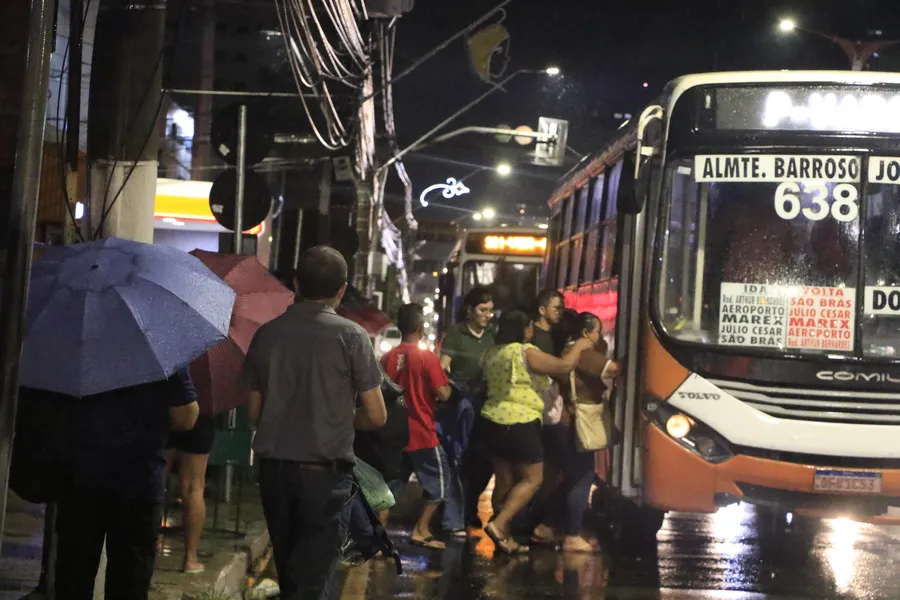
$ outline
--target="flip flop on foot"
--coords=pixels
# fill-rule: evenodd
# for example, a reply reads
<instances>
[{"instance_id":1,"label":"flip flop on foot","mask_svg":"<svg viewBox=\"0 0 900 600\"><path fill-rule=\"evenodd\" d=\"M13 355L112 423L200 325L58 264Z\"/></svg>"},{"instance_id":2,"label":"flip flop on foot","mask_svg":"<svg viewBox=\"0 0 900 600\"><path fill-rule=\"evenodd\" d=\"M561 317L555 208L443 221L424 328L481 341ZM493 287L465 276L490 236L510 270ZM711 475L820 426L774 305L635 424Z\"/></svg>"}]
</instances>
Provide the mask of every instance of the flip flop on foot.
<instances>
[{"instance_id":1,"label":"flip flop on foot","mask_svg":"<svg viewBox=\"0 0 900 600\"><path fill-rule=\"evenodd\" d=\"M540 525L535 528L529 541L534 544L539 544L552 545L557 543L558 541L554 531L550 528L544 525Z\"/></svg>"},{"instance_id":2,"label":"flip flop on foot","mask_svg":"<svg viewBox=\"0 0 900 600\"><path fill-rule=\"evenodd\" d=\"M440 550L445 550L447 545L431 536L423 538L419 538L411 537L409 542L413 545L429 549Z\"/></svg>"},{"instance_id":3,"label":"flip flop on foot","mask_svg":"<svg viewBox=\"0 0 900 600\"><path fill-rule=\"evenodd\" d=\"M504 553L508 555L523 554L528 552L529 550L528 546L521 545L510 539L501 537L491 523L485 528L485 532L494 543L496 547Z\"/></svg>"},{"instance_id":4,"label":"flip flop on foot","mask_svg":"<svg viewBox=\"0 0 900 600\"><path fill-rule=\"evenodd\" d=\"M593 544L589 541L581 537L577 537L573 538L567 538L564 542L562 548L563 552L570 553L595 553L599 551L599 547Z\"/></svg>"},{"instance_id":5,"label":"flip flop on foot","mask_svg":"<svg viewBox=\"0 0 900 600\"><path fill-rule=\"evenodd\" d=\"M188 564L184 565L183 570L184 574L197 574L201 573L205 571L205 566L201 564L197 563L198 564Z\"/></svg>"}]
</instances>

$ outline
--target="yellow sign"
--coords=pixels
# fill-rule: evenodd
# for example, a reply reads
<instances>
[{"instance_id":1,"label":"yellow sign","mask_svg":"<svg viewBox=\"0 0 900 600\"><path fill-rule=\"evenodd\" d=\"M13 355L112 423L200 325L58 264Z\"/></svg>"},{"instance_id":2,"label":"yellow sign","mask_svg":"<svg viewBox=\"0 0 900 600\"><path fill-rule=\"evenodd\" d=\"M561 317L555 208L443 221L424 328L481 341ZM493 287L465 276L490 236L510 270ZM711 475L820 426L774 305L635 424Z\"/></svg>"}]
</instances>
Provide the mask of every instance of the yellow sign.
<instances>
[{"instance_id":1,"label":"yellow sign","mask_svg":"<svg viewBox=\"0 0 900 600\"><path fill-rule=\"evenodd\" d=\"M484 250L491 252L505 252L525 254L541 255L546 251L547 243L547 238L543 236L539 237L531 236L507 236L489 235L484 238Z\"/></svg>"},{"instance_id":2,"label":"yellow sign","mask_svg":"<svg viewBox=\"0 0 900 600\"><path fill-rule=\"evenodd\" d=\"M160 179L157 182L157 192L155 201L154 218L159 219L215 224L216 220L210 208L208 196L212 184L208 182L201 182ZM262 224L243 232L252 235L259 235L263 230Z\"/></svg>"}]
</instances>

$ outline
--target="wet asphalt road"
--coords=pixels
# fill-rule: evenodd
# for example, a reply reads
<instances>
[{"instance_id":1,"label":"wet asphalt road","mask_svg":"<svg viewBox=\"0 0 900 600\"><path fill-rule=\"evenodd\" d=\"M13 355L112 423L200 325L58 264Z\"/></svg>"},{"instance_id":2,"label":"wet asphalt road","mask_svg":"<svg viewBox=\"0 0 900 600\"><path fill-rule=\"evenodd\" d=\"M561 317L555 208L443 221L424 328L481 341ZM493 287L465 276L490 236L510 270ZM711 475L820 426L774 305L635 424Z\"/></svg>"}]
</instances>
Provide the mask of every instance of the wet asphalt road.
<instances>
[{"instance_id":1,"label":"wet asphalt road","mask_svg":"<svg viewBox=\"0 0 900 600\"><path fill-rule=\"evenodd\" d=\"M752 507L734 506L710 516L670 514L659 534L656 551L627 552L608 543L603 555L564 555L551 549L533 549L529 555L512 557L494 556L493 544L486 538L473 542L455 542L444 552L428 551L406 545L409 529L391 528L403 556L404 574L397 576L391 563L380 559L341 572L335 582L331 600L358 600L404 598L523 600L545 598L608 600L704 598L743 599L900 599L900 542L885 528L839 520L795 523L791 529L772 532L772 520L757 514Z\"/></svg>"}]
</instances>

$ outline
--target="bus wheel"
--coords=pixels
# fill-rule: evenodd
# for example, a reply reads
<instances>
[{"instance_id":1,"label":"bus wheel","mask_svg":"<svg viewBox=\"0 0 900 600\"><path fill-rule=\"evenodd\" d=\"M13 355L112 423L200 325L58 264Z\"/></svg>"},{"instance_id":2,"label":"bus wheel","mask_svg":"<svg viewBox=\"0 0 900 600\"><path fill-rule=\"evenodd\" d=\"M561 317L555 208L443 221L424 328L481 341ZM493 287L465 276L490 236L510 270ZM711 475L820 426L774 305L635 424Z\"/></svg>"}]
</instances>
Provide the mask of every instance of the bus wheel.
<instances>
[{"instance_id":1,"label":"bus wheel","mask_svg":"<svg viewBox=\"0 0 900 600\"><path fill-rule=\"evenodd\" d=\"M614 540L626 549L640 551L655 549L657 541L657 534L661 528L665 517L665 512L649 506L639 506L632 501L620 500L615 508L609 515L609 523Z\"/></svg>"},{"instance_id":2,"label":"bus wheel","mask_svg":"<svg viewBox=\"0 0 900 600\"><path fill-rule=\"evenodd\" d=\"M666 512L649 506L639 506L632 504L632 510L625 513L628 519L625 523L624 533L641 546L655 545L657 540L657 535L663 524Z\"/></svg>"}]
</instances>

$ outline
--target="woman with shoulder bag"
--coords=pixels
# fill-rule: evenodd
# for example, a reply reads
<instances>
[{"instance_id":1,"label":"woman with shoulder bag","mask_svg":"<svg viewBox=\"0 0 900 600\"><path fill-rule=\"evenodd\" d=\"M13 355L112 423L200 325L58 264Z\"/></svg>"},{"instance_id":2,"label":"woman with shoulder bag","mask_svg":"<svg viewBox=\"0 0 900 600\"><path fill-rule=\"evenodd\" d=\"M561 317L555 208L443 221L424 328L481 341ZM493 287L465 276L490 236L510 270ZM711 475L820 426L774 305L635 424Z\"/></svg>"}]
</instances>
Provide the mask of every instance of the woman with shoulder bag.
<instances>
[{"instance_id":1,"label":"woman with shoulder bag","mask_svg":"<svg viewBox=\"0 0 900 600\"><path fill-rule=\"evenodd\" d=\"M565 404L561 423L569 426L565 447L566 455L562 461L564 478L563 487L566 498L564 514L559 518L563 537L562 547L564 552L596 552L597 546L582 536L584 514L588 506L591 487L595 481L594 464L595 452L614 444L614 428L605 395L607 387L603 380L617 378L621 366L607 357L607 345L602 336L602 325L595 315L586 312L580 314L568 336L568 343L562 354L564 358L575 350L575 344L587 339L591 346L580 354L575 371L570 376L570 385L563 388ZM552 530L546 523L538 527L544 537Z\"/></svg>"}]
</instances>

